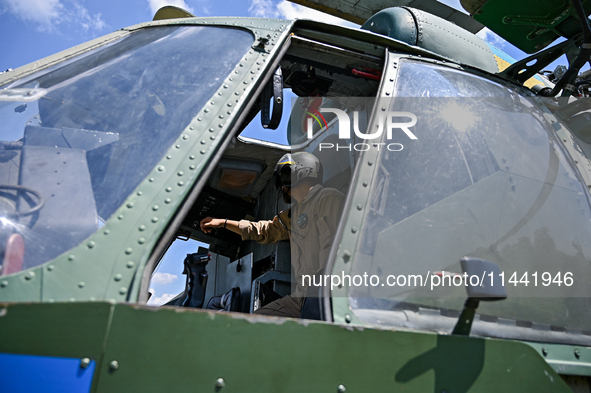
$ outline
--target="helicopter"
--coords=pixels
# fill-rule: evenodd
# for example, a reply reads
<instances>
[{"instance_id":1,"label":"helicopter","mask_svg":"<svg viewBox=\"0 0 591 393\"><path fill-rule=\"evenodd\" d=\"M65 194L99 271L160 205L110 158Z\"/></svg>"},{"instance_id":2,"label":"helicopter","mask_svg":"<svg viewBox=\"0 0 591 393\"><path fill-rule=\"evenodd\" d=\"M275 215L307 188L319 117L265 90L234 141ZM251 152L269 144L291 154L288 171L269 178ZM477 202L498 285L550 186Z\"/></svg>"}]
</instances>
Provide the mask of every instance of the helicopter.
<instances>
[{"instance_id":1,"label":"helicopter","mask_svg":"<svg viewBox=\"0 0 591 393\"><path fill-rule=\"evenodd\" d=\"M116 391L400 391L466 392L511 391L564 392L589 390L591 374L590 258L591 252L591 132L588 72L579 73L591 56L590 1L462 0L467 16L435 1L400 2L321 0L297 0L301 4L363 25L358 29L305 20L224 17L200 18L171 5L158 10L152 21L128 27L34 63L0 74L0 256L0 385L3 391L111 392ZM323 186L339 190L347 197L324 271L317 296L310 296L312 311L298 319L256 315L274 295L285 296L293 289L292 252L288 241L260 245L223 229L206 234L199 225L208 216L251 221L267 219L290 206L278 197L274 181L275 163L288 152L314 153L324 168ZM206 244L184 259L185 290L160 308L147 305L152 276L174 242L190 239ZM516 62L474 35L485 26L530 55ZM250 126L276 130L284 119L287 146L241 135ZM544 69L563 54L569 59L569 68L544 73ZM289 117L283 110L288 89L293 95Z\"/></svg>"}]
</instances>

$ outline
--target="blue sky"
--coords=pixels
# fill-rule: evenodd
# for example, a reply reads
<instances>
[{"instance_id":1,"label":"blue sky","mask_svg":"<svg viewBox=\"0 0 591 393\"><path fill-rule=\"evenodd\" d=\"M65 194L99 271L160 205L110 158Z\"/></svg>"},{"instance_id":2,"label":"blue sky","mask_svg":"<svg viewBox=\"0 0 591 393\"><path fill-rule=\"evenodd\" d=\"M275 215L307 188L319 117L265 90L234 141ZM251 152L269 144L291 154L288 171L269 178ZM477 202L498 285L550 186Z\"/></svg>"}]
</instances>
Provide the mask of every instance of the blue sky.
<instances>
[{"instance_id":1,"label":"blue sky","mask_svg":"<svg viewBox=\"0 0 591 393\"><path fill-rule=\"evenodd\" d=\"M354 25L333 17L291 3L284 0L154 0L0 0L0 36L4 37L0 42L0 72L10 68L14 69L73 46L101 36L124 27L151 20L155 12L161 7L168 4L176 5L189 11L198 16L252 16L290 19L301 18L317 19L325 22ZM196 252L199 244L193 241L187 242L176 241L173 245L153 278L151 286L154 293L151 303L161 304L184 289L183 261L187 253ZM482 31L480 36L517 59L524 58L525 54L489 31ZM443 0L444 3L461 10L459 0ZM258 133L270 132L259 128ZM261 135L261 139L270 139L265 135Z\"/></svg>"},{"instance_id":2,"label":"blue sky","mask_svg":"<svg viewBox=\"0 0 591 393\"><path fill-rule=\"evenodd\" d=\"M220 1L204 0L88 0L0 0L0 33L3 38L0 42L0 70L13 69L60 51L127 26L151 20L157 9L167 4L177 5L188 10L198 16L255 16L293 19L298 18L309 18L338 23L338 19L291 3L284 0L224 0ZM514 57L522 59L523 53L494 36L483 32L481 36L500 47ZM459 0L443 0L454 8L460 9Z\"/></svg>"}]
</instances>

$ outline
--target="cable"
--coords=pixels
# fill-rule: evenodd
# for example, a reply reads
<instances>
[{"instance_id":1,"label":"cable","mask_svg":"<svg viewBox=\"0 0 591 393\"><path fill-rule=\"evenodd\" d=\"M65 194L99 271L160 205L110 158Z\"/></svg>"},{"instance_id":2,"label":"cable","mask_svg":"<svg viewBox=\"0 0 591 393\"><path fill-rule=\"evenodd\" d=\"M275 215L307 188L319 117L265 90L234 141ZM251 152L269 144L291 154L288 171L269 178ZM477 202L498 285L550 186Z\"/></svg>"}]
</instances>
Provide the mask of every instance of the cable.
<instances>
[{"instance_id":1,"label":"cable","mask_svg":"<svg viewBox=\"0 0 591 393\"><path fill-rule=\"evenodd\" d=\"M45 202L41 194L37 191L31 188L23 186L17 185L12 185L0 184L0 189L17 190L15 191L29 193L33 195L38 199L38 203L30 210L23 213L19 212L17 213L21 216L25 216L30 215L39 211L43 206Z\"/></svg>"}]
</instances>

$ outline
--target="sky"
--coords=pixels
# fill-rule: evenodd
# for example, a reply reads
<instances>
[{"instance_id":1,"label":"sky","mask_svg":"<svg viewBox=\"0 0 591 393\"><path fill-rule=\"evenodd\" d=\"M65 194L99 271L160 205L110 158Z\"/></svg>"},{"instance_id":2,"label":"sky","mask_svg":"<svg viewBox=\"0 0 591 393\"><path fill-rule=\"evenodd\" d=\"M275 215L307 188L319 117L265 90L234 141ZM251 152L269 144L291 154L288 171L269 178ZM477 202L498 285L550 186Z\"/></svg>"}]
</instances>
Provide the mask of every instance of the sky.
<instances>
[{"instance_id":1,"label":"sky","mask_svg":"<svg viewBox=\"0 0 591 393\"><path fill-rule=\"evenodd\" d=\"M357 27L352 23L282 0L22 0L0 0L0 36L5 38L0 40L0 71L14 69L66 49L125 27L151 20L158 9L166 5L174 5L187 10L197 16L245 16L268 17L285 19L306 18ZM175 241L151 280L152 297L149 304L163 304L184 289L185 278L182 274L184 259L187 253L197 252L199 244L194 241ZM517 59L525 57L524 53L504 41L486 28L477 35ZM442 0L446 4L463 11L458 0ZM292 101L285 98L284 103ZM554 66L548 68L554 70ZM268 139L264 136L260 139Z\"/></svg>"},{"instance_id":2,"label":"sky","mask_svg":"<svg viewBox=\"0 0 591 393\"><path fill-rule=\"evenodd\" d=\"M335 23L344 23L343 20L282 0L113 0L0 0L0 35L5 38L0 41L0 71L21 66L68 48L125 27L151 20L156 11L161 7L168 4L179 6L198 16L247 16L270 17L287 19L310 18ZM479 35L516 58L521 58L525 55L490 32L482 31ZM443 2L457 9L462 10L458 0L444 0Z\"/></svg>"}]
</instances>

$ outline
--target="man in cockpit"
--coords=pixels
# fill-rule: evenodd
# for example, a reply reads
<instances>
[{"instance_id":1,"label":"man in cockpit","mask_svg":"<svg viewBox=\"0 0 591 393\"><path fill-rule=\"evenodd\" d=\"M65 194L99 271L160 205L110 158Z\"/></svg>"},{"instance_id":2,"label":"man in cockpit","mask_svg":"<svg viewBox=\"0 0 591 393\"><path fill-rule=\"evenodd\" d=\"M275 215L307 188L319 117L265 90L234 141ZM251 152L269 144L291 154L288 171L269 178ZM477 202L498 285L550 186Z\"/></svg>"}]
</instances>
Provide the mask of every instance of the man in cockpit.
<instances>
[{"instance_id":1,"label":"man in cockpit","mask_svg":"<svg viewBox=\"0 0 591 393\"><path fill-rule=\"evenodd\" d=\"M224 228L241 235L243 240L254 240L264 245L290 239L292 265L295 276L296 287L293 293L268 304L254 312L260 314L299 318L305 298L306 292L302 282L302 276L318 274L324 269L341 214L345 198L343 194L335 189L322 187L323 173L321 162L312 154L303 152L285 154L276 165L274 173L276 187L282 190L283 200L287 203L293 203L289 209L282 211L271 220L253 222L246 220L237 221L210 217L204 218L200 224L202 230L207 234L214 228Z\"/></svg>"}]
</instances>

